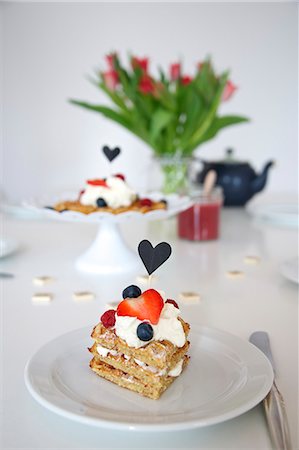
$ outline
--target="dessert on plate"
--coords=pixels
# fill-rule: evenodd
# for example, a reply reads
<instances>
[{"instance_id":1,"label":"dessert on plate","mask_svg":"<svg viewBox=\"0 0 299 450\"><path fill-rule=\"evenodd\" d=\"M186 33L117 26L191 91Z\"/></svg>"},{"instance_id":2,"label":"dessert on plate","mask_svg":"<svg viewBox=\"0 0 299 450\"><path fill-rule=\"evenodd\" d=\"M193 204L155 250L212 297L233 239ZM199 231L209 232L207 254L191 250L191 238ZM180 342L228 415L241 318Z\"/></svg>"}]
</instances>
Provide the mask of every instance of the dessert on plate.
<instances>
[{"instance_id":1,"label":"dessert on plate","mask_svg":"<svg viewBox=\"0 0 299 450\"><path fill-rule=\"evenodd\" d=\"M137 194L127 183L123 174L117 174L101 179L91 179L86 181L86 185L84 189L80 191L78 199L74 201L69 200L60 202L54 205L53 209L59 212L62 212L67 210L76 211L87 214L99 211L117 214L129 211L137 211L142 213L146 213L153 210L166 209L167 205L166 201L162 199L159 201L154 201L148 198L140 198Z\"/></svg>"},{"instance_id":2,"label":"dessert on plate","mask_svg":"<svg viewBox=\"0 0 299 450\"><path fill-rule=\"evenodd\" d=\"M158 399L162 394L182 372L187 365L189 360L187 353L189 346L187 338L190 326L180 316L180 309L174 300L163 298L165 294L154 289L148 289L142 292L138 286L132 285L123 290L123 299L118 305L116 310L110 309L102 315L100 321L94 328L91 335L94 343L89 350L93 356L89 366L98 375L120 386L136 392L152 399Z\"/></svg>"}]
</instances>

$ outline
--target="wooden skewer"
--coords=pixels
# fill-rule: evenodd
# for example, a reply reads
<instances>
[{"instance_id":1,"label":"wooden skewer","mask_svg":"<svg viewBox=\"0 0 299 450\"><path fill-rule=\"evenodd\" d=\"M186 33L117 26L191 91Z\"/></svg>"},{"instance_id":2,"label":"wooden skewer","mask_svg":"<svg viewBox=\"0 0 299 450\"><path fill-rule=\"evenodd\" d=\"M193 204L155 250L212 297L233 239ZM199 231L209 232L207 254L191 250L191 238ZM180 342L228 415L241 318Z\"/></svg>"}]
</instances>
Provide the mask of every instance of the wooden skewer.
<instances>
[{"instance_id":1,"label":"wooden skewer","mask_svg":"<svg viewBox=\"0 0 299 450\"><path fill-rule=\"evenodd\" d=\"M206 175L204 180L203 189L203 193L205 196L209 196L211 193L213 189L216 182L217 176L217 174L215 170L210 170Z\"/></svg>"},{"instance_id":2,"label":"wooden skewer","mask_svg":"<svg viewBox=\"0 0 299 450\"><path fill-rule=\"evenodd\" d=\"M149 275L148 280L148 289L150 289L152 279L152 275L153 274Z\"/></svg>"}]
</instances>

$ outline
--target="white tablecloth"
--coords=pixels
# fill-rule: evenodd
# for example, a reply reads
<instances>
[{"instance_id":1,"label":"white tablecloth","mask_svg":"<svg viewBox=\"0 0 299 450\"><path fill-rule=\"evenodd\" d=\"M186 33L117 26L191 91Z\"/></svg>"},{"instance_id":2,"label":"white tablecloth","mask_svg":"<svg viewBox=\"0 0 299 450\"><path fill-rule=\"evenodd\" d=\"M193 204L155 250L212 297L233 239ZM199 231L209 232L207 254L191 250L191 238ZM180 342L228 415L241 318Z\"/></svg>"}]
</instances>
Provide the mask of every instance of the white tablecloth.
<instances>
[{"instance_id":1,"label":"white tablecloth","mask_svg":"<svg viewBox=\"0 0 299 450\"><path fill-rule=\"evenodd\" d=\"M154 434L114 431L91 427L70 421L43 408L28 393L23 380L24 367L29 357L43 344L59 335L80 327L92 325L96 323L107 302L120 299L122 289L136 280L116 278L111 282L104 282L101 277L77 272L73 261L85 250L96 234L96 227L91 225L5 218L4 233L20 242L19 251L9 257L0 259L0 271L13 272L15 278L1 280L3 394L2 446L6 449L16 448L37 449L139 448L255 449L270 449L271 445L262 408L259 406L237 418L221 424L196 430ZM297 434L298 416L298 308L297 285L283 278L279 271L280 263L297 255L297 231L255 223L243 209L223 210L221 239L215 242L195 243L177 239L172 221L148 224L125 224L123 233L131 247L136 248L140 239L149 238L154 244L166 239L173 245L173 256L157 273L158 279L155 287L165 290L169 297L176 298L181 291L198 291L201 295L201 304L182 307L182 316L191 323L198 323L226 330L245 339L255 330L268 330L277 367L277 380L286 401L294 449L298 447ZM36 305L31 302L32 294L40 289L32 285L32 278L38 275L51 275L57 280L46 288L55 295L51 305ZM88 289L96 293L96 301L77 303L72 300L72 292ZM231 280L226 277L226 270L241 270L246 273L243 279ZM261 258L259 265L246 265L243 260L246 255L255 255Z\"/></svg>"}]
</instances>

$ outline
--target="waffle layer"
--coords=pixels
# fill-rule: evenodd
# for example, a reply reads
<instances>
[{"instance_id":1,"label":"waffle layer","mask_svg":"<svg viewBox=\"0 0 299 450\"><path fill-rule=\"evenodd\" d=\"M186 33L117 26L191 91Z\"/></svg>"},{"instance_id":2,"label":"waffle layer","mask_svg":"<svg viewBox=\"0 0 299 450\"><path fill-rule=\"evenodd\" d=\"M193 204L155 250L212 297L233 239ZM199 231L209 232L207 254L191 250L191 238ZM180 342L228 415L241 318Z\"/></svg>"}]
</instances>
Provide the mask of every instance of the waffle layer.
<instances>
[{"instance_id":1,"label":"waffle layer","mask_svg":"<svg viewBox=\"0 0 299 450\"><path fill-rule=\"evenodd\" d=\"M109 365L102 361L96 357L91 360L90 365L91 369L99 376L129 390L136 392L146 397L153 399L158 399L161 395L172 383L176 379L174 377L167 376L163 378L159 384L155 383L154 384L146 383L139 379L131 375ZM184 356L183 369L185 368L188 363L188 357Z\"/></svg>"},{"instance_id":2,"label":"waffle layer","mask_svg":"<svg viewBox=\"0 0 299 450\"><path fill-rule=\"evenodd\" d=\"M54 205L54 209L59 212L69 210L83 213L84 214L89 214L95 212L106 212L110 213L117 214L123 213L129 211L136 211L142 213L146 213L155 210L163 210L167 208L165 202L152 202L152 206L141 206L139 200L137 200L131 205L127 207L112 208L108 207L103 207L99 208L95 206L89 205L84 205L77 201L66 201L60 202Z\"/></svg>"}]
</instances>

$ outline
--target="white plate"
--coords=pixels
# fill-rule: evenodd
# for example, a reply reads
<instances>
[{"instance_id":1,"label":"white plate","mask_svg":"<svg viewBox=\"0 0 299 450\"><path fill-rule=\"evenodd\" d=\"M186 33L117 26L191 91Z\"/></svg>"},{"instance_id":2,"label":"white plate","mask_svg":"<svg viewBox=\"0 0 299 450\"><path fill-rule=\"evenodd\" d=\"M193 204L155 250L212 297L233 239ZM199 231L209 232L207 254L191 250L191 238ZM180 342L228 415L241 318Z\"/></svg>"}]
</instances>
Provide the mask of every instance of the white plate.
<instances>
[{"instance_id":1,"label":"white plate","mask_svg":"<svg viewBox=\"0 0 299 450\"><path fill-rule=\"evenodd\" d=\"M89 367L91 356L87 350L91 343L89 328L80 329L58 337L41 348L25 366L25 383L32 396L45 407L58 414L85 424L125 430L156 431L164 431L194 428L218 423L235 417L247 411L259 403L266 395L270 389L273 379L272 367L266 357L258 349L248 342L227 333L205 327L193 327L190 337L191 345L191 359L189 365L182 375L172 384L159 400L147 399L98 377Z\"/></svg>"},{"instance_id":2,"label":"white plate","mask_svg":"<svg viewBox=\"0 0 299 450\"><path fill-rule=\"evenodd\" d=\"M53 205L58 202L66 199L76 199L79 194L69 193L65 193L56 198L32 199L29 201L23 203L23 207L44 217L51 218L56 220L95 223L101 223L104 221L108 221L116 223L120 223L132 219L136 219L145 221L163 219L173 216L184 210L189 208L193 204L191 200L188 196L180 196L177 194L170 194L166 195L160 192L154 192L141 195L155 201L163 199L167 200L167 209L156 210L150 211L146 214L136 211L127 211L122 213L116 214L98 211L90 214L82 214L84 213L69 210L61 212L46 208L45 205Z\"/></svg>"},{"instance_id":3,"label":"white plate","mask_svg":"<svg viewBox=\"0 0 299 450\"><path fill-rule=\"evenodd\" d=\"M289 280L295 283L299 284L299 267L298 258L296 258L285 262L281 265L280 270L281 274Z\"/></svg>"},{"instance_id":4,"label":"white plate","mask_svg":"<svg viewBox=\"0 0 299 450\"><path fill-rule=\"evenodd\" d=\"M268 222L274 225L278 225L290 227L294 228L298 228L299 224L299 209L297 203L273 203L267 204L249 205L247 209L253 216L260 220Z\"/></svg>"},{"instance_id":5,"label":"white plate","mask_svg":"<svg viewBox=\"0 0 299 450\"><path fill-rule=\"evenodd\" d=\"M0 258L3 258L8 256L15 252L18 249L19 245L14 239L8 238L0 238Z\"/></svg>"}]
</instances>

